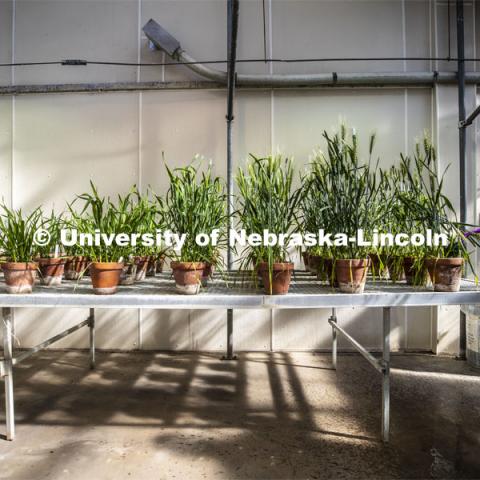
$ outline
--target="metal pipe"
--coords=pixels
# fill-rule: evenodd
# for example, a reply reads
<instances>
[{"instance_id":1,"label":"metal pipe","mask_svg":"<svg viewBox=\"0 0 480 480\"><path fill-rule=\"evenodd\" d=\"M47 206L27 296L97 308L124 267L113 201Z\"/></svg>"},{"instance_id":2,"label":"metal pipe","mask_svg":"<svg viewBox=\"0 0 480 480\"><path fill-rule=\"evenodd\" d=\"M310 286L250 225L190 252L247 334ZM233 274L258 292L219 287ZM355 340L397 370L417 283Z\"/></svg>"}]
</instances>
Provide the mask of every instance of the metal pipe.
<instances>
[{"instance_id":1,"label":"metal pipe","mask_svg":"<svg viewBox=\"0 0 480 480\"><path fill-rule=\"evenodd\" d=\"M316 75L314 79L306 80L305 76L295 76L295 82L268 82L266 77L262 77L262 82L246 83L238 83L239 75L237 75L236 88L245 89L288 89L341 87L345 88L376 87L432 87L436 84L454 84L458 81L455 72L427 72L407 73L401 72L399 73L332 73ZM0 86L0 96L36 94L88 93L131 92L146 91L215 89L226 89L226 83L215 81L175 81L173 82L124 82L98 83L23 85L12 85ZM480 73L465 73L465 83L470 84L480 84Z\"/></svg>"},{"instance_id":2,"label":"metal pipe","mask_svg":"<svg viewBox=\"0 0 480 480\"><path fill-rule=\"evenodd\" d=\"M468 117L463 121L459 121L459 128L464 129L472 124L473 122L480 113L480 105L475 108L475 109L472 113L468 115Z\"/></svg>"},{"instance_id":3,"label":"metal pipe","mask_svg":"<svg viewBox=\"0 0 480 480\"><path fill-rule=\"evenodd\" d=\"M226 116L227 126L227 204L228 226L227 263L227 267L230 272L233 265L232 250L230 243L230 232L233 226L233 145L232 134L234 115L234 103L236 76L236 57L238 28L239 0L228 0L228 35L227 40L228 44L227 101L227 112ZM233 348L233 309L227 309L227 350L225 358L229 360L234 359Z\"/></svg>"},{"instance_id":4,"label":"metal pipe","mask_svg":"<svg viewBox=\"0 0 480 480\"><path fill-rule=\"evenodd\" d=\"M336 328L332 326L332 365L333 369L337 369L337 333ZM332 312L330 317L329 320L336 324L337 323L336 310L335 308L332 308Z\"/></svg>"},{"instance_id":5,"label":"metal pipe","mask_svg":"<svg viewBox=\"0 0 480 480\"><path fill-rule=\"evenodd\" d=\"M384 369L383 362L378 360L359 343L334 321L329 319L328 322L333 328L342 334L361 355L378 371L382 373Z\"/></svg>"},{"instance_id":6,"label":"metal pipe","mask_svg":"<svg viewBox=\"0 0 480 480\"><path fill-rule=\"evenodd\" d=\"M464 21L463 0L457 0L456 4L457 22L457 38L458 92L459 126L465 121L465 70ZM459 127L459 165L460 187L460 222L465 223L466 221L467 204L466 191L466 185L467 181L466 176L466 129ZM462 360L466 358L466 316L463 311L460 311L459 346L459 356Z\"/></svg>"},{"instance_id":7,"label":"metal pipe","mask_svg":"<svg viewBox=\"0 0 480 480\"><path fill-rule=\"evenodd\" d=\"M382 358L383 362L382 379L382 438L384 442L389 442L390 424L390 341L391 319L391 311L390 307L385 307L383 310L383 345Z\"/></svg>"},{"instance_id":8,"label":"metal pipe","mask_svg":"<svg viewBox=\"0 0 480 480\"><path fill-rule=\"evenodd\" d=\"M12 333L12 309L7 307L2 309L3 323L3 335L4 357L3 363L4 365L4 376L3 376L5 387L5 412L6 434L6 439L12 441L15 436L14 400L13 381L13 356Z\"/></svg>"},{"instance_id":9,"label":"metal pipe","mask_svg":"<svg viewBox=\"0 0 480 480\"><path fill-rule=\"evenodd\" d=\"M96 365L95 352L95 309L90 307L89 326L89 334L90 346L89 350L90 358L90 368L94 370Z\"/></svg>"}]
</instances>

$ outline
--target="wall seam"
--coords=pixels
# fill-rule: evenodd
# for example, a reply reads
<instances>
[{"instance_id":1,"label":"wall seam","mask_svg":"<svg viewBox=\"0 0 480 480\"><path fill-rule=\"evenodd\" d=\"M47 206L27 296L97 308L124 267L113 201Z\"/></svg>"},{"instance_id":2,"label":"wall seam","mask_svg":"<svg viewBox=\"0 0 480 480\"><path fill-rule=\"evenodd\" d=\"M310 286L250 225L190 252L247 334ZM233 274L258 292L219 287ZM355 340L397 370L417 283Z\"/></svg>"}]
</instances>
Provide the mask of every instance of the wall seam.
<instances>
[{"instance_id":1,"label":"wall seam","mask_svg":"<svg viewBox=\"0 0 480 480\"><path fill-rule=\"evenodd\" d=\"M273 155L275 138L274 129L275 96L273 88L270 93L270 144L271 152ZM268 52L270 58L273 58L273 21L272 17L273 9L272 0L268 0L268 41L269 47ZM274 339L275 335L275 316L274 311L272 308L270 311L270 351L273 351L275 347L275 343ZM271 61L268 65L269 73L273 75L273 64Z\"/></svg>"}]
</instances>

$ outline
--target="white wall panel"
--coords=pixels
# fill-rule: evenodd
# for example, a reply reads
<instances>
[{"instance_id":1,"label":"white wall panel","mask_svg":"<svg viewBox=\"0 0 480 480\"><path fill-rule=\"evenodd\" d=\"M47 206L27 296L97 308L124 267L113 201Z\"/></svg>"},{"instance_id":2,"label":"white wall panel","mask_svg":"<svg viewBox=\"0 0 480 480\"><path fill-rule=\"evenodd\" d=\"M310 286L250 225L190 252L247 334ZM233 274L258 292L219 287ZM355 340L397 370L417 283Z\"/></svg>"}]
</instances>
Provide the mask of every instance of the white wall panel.
<instances>
[{"instance_id":1,"label":"white wall panel","mask_svg":"<svg viewBox=\"0 0 480 480\"><path fill-rule=\"evenodd\" d=\"M138 49L137 8L137 0L15 0L15 62L48 61L66 59L81 59L105 61L136 62ZM22 67L16 68L15 77L18 84L33 83L68 83L91 82L135 81L136 76L136 67L90 65L88 66L66 66Z\"/></svg>"},{"instance_id":2,"label":"white wall panel","mask_svg":"<svg viewBox=\"0 0 480 480\"><path fill-rule=\"evenodd\" d=\"M91 178L102 193L109 196L127 192L138 179L138 108L136 94L89 95L78 94L74 95L40 96L25 96L16 98L14 153L15 157L14 192L15 206L33 208L42 203L47 209L53 204L60 209L77 194L90 189L89 182Z\"/></svg>"},{"instance_id":3,"label":"white wall panel","mask_svg":"<svg viewBox=\"0 0 480 480\"><path fill-rule=\"evenodd\" d=\"M309 0L272 0L272 19L273 53L274 58L288 58L389 57L399 57L403 55L402 4L401 0L378 1L336 0L313 1ZM396 71L400 70L398 62L385 61L377 62L352 61L346 62L275 64L274 68L275 72L301 73L330 72Z\"/></svg>"},{"instance_id":4,"label":"white wall panel","mask_svg":"<svg viewBox=\"0 0 480 480\"><path fill-rule=\"evenodd\" d=\"M10 63L12 60L12 18L13 4L12 0L0 0L0 63ZM10 84L11 79L11 72L9 68L5 67L0 67L0 85Z\"/></svg>"},{"instance_id":5,"label":"white wall panel","mask_svg":"<svg viewBox=\"0 0 480 480\"><path fill-rule=\"evenodd\" d=\"M11 192L11 165L12 143L12 99L8 97L1 97L0 100L0 201L5 201L8 206L10 204Z\"/></svg>"}]
</instances>

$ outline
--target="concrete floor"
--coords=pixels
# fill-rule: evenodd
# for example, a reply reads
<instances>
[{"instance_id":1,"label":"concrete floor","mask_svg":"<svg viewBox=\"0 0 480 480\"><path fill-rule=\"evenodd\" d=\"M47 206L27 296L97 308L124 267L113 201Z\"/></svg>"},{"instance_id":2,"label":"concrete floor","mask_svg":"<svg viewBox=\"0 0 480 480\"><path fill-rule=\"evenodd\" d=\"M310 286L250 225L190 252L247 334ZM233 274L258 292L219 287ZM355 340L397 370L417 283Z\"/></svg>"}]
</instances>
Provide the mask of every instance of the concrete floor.
<instances>
[{"instance_id":1,"label":"concrete floor","mask_svg":"<svg viewBox=\"0 0 480 480\"><path fill-rule=\"evenodd\" d=\"M48 352L39 353L17 367L15 373L17 438L14 442L0 441L0 478L5 479L149 479L177 478L181 479L322 478L480 478L480 373L459 361L427 355L398 355L393 357L391 444L385 447L379 440L380 416L380 376L358 355L340 355L338 372L330 370L328 355L281 353L242 353L237 362L222 362L213 354L99 353L97 371L88 370L86 352Z\"/></svg>"}]
</instances>

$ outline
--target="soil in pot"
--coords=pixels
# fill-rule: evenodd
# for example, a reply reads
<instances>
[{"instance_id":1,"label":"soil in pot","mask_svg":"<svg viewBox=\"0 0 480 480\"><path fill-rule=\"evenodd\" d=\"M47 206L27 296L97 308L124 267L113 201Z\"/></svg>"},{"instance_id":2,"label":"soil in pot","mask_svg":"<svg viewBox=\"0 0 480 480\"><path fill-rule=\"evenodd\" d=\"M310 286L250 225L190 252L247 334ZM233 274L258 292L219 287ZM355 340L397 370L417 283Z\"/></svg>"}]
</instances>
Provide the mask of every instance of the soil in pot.
<instances>
[{"instance_id":1,"label":"soil in pot","mask_svg":"<svg viewBox=\"0 0 480 480\"><path fill-rule=\"evenodd\" d=\"M403 262L403 266L406 282L408 285L417 286L426 286L428 279L428 271L425 262L422 262L421 268L415 265L416 259L413 257L404 257Z\"/></svg>"},{"instance_id":2,"label":"soil in pot","mask_svg":"<svg viewBox=\"0 0 480 480\"><path fill-rule=\"evenodd\" d=\"M291 275L294 268L294 264L289 262L281 263L273 263L271 278L267 262L259 264L259 272L261 272L264 288L264 292L268 295L283 295L288 293L289 288L291 281Z\"/></svg>"},{"instance_id":3,"label":"soil in pot","mask_svg":"<svg viewBox=\"0 0 480 480\"><path fill-rule=\"evenodd\" d=\"M115 262L92 262L90 269L90 274L94 293L102 295L112 294L116 293L120 280L123 268L123 263Z\"/></svg>"},{"instance_id":4,"label":"soil in pot","mask_svg":"<svg viewBox=\"0 0 480 480\"><path fill-rule=\"evenodd\" d=\"M137 256L139 257L135 257L134 261L136 265L136 270L135 281L144 281L147 275L148 263L148 257L146 256Z\"/></svg>"},{"instance_id":5,"label":"soil in pot","mask_svg":"<svg viewBox=\"0 0 480 480\"><path fill-rule=\"evenodd\" d=\"M309 255L308 264L308 268L310 272L311 273L317 275L321 266L322 261L322 257L318 255Z\"/></svg>"},{"instance_id":6,"label":"soil in pot","mask_svg":"<svg viewBox=\"0 0 480 480\"><path fill-rule=\"evenodd\" d=\"M308 252L302 252L302 256L305 268L305 271L309 271L309 256Z\"/></svg>"},{"instance_id":7,"label":"soil in pot","mask_svg":"<svg viewBox=\"0 0 480 480\"><path fill-rule=\"evenodd\" d=\"M171 262L171 266L176 284L176 288L179 293L191 295L197 294L200 290L202 277L205 266L205 263L201 262Z\"/></svg>"},{"instance_id":8,"label":"soil in pot","mask_svg":"<svg viewBox=\"0 0 480 480\"><path fill-rule=\"evenodd\" d=\"M35 282L38 267L36 263L32 262L6 262L1 265L1 267L4 273L7 293L14 294L31 293Z\"/></svg>"},{"instance_id":9,"label":"soil in pot","mask_svg":"<svg viewBox=\"0 0 480 480\"><path fill-rule=\"evenodd\" d=\"M75 256L66 258L64 269L64 276L66 280L78 280L83 275L87 273L89 263L89 259L84 256Z\"/></svg>"},{"instance_id":10,"label":"soil in pot","mask_svg":"<svg viewBox=\"0 0 480 480\"><path fill-rule=\"evenodd\" d=\"M336 276L338 280L340 292L348 293L363 293L366 281L370 260L368 259L337 259L335 263Z\"/></svg>"},{"instance_id":11,"label":"soil in pot","mask_svg":"<svg viewBox=\"0 0 480 480\"><path fill-rule=\"evenodd\" d=\"M463 258L435 258L426 260L428 271L435 291L440 292L458 292L460 289L460 284L462 275L464 260Z\"/></svg>"},{"instance_id":12,"label":"soil in pot","mask_svg":"<svg viewBox=\"0 0 480 480\"><path fill-rule=\"evenodd\" d=\"M61 257L57 258L40 258L38 261L41 281L43 285L50 286L55 286L61 284L66 262L66 259Z\"/></svg>"},{"instance_id":13,"label":"soil in pot","mask_svg":"<svg viewBox=\"0 0 480 480\"><path fill-rule=\"evenodd\" d=\"M128 262L130 263L124 265L122 269L122 272L120 278L120 285L126 286L131 285L133 285L135 282L137 266L135 262Z\"/></svg>"},{"instance_id":14,"label":"soil in pot","mask_svg":"<svg viewBox=\"0 0 480 480\"><path fill-rule=\"evenodd\" d=\"M202 286L205 287L207 286L209 279L213 278L214 266L210 263L206 262L202 274Z\"/></svg>"}]
</instances>

